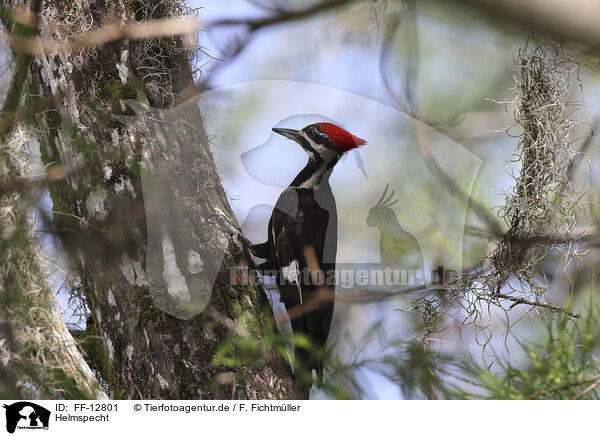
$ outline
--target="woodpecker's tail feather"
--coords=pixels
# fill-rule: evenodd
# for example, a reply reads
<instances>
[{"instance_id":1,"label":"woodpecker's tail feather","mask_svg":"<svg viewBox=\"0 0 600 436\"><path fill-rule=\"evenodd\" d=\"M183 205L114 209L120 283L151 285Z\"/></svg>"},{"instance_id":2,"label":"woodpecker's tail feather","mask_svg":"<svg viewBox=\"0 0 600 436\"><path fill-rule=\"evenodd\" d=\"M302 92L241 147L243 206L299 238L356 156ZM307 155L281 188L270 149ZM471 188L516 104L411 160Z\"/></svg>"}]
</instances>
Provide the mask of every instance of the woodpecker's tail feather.
<instances>
[{"instance_id":1,"label":"woodpecker's tail feather","mask_svg":"<svg viewBox=\"0 0 600 436\"><path fill-rule=\"evenodd\" d=\"M294 375L295 388L300 398L305 399L309 399L310 390L314 384L319 388L322 387L323 379L323 364L318 364L317 368L311 368L310 371L305 367L300 368L297 362ZM316 384L312 375L312 369L315 369L316 373ZM295 354L298 356L298 353Z\"/></svg>"},{"instance_id":2,"label":"woodpecker's tail feather","mask_svg":"<svg viewBox=\"0 0 600 436\"><path fill-rule=\"evenodd\" d=\"M314 384L313 369L316 369L317 373L317 386L320 387L322 383L322 362L315 361L315 357L312 351L300 347L296 347L294 352L295 358L294 377L296 388L308 400L310 390Z\"/></svg>"},{"instance_id":3,"label":"woodpecker's tail feather","mask_svg":"<svg viewBox=\"0 0 600 436\"><path fill-rule=\"evenodd\" d=\"M295 358L294 377L298 389L305 389L307 395L314 384L318 388L322 387L323 381L324 355L324 345L322 348L317 344L311 344L310 350L299 346L295 346L294 354ZM313 369L316 374L316 379L313 375Z\"/></svg>"},{"instance_id":4,"label":"woodpecker's tail feather","mask_svg":"<svg viewBox=\"0 0 600 436\"><path fill-rule=\"evenodd\" d=\"M322 386L323 380L323 364L322 360L319 364L317 368L314 369L316 370L317 386L320 388Z\"/></svg>"}]
</instances>

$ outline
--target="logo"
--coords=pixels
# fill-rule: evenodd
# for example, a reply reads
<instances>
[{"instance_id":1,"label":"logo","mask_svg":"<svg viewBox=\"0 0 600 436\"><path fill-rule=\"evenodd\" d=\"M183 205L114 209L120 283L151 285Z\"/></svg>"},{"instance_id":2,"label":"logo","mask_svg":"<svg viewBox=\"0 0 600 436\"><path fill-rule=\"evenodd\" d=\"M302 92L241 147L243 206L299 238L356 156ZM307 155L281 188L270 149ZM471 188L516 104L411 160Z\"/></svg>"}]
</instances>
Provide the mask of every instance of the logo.
<instances>
[{"instance_id":1,"label":"logo","mask_svg":"<svg viewBox=\"0 0 600 436\"><path fill-rule=\"evenodd\" d=\"M17 402L10 405L2 405L6 410L6 428L9 433L14 433L16 429L48 429L50 416L51 412L43 407L31 402L21 401L23 402Z\"/></svg>"}]
</instances>

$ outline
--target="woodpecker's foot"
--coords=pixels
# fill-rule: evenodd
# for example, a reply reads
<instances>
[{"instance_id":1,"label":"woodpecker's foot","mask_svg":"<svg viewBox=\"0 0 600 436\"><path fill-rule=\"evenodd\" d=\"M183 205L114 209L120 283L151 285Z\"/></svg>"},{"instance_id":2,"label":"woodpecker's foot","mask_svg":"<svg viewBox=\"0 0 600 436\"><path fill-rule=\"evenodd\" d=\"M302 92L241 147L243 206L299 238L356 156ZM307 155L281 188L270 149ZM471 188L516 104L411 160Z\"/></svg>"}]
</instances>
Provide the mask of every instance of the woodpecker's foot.
<instances>
[{"instance_id":1,"label":"woodpecker's foot","mask_svg":"<svg viewBox=\"0 0 600 436\"><path fill-rule=\"evenodd\" d=\"M206 219L209 222L214 219L219 224L221 228L225 229L232 238L232 240L237 250L237 251L232 254L235 256L243 252L244 248L244 245L248 246L252 245L248 239L244 236L240 229L238 229L229 217L224 214L220 212L216 212L207 216Z\"/></svg>"}]
</instances>

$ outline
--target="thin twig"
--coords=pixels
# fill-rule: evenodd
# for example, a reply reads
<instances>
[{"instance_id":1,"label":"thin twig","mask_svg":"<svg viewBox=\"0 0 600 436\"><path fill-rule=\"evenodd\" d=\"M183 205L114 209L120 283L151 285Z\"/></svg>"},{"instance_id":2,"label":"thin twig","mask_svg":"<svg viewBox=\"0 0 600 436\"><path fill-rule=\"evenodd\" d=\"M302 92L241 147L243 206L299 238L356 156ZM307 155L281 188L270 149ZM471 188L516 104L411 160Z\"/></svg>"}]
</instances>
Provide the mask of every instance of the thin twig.
<instances>
[{"instance_id":1,"label":"thin twig","mask_svg":"<svg viewBox=\"0 0 600 436\"><path fill-rule=\"evenodd\" d=\"M517 25L528 31L535 29L554 35L558 35L561 39L589 44L596 49L600 48L600 28L598 24L600 17L600 5L594 0L572 0L568 1L560 0L451 0L456 3L469 5L482 11L492 18L494 23L507 23L513 26Z\"/></svg>"},{"instance_id":2,"label":"thin twig","mask_svg":"<svg viewBox=\"0 0 600 436\"><path fill-rule=\"evenodd\" d=\"M252 34L260 29L270 26L297 20L305 19L326 11L352 3L358 0L331 0L327 1L321 1L303 9L284 11L278 10L278 12L270 16L258 19L246 18L232 18L217 20L208 24L207 28L210 29L218 27L233 26L244 26L248 33L244 36L237 35L233 47L228 50L228 53L222 53L220 57L221 62L217 63L206 73L202 85L202 90L206 90L211 88L210 78L215 76L218 71L227 63L223 61L230 62L243 51L250 41Z\"/></svg>"},{"instance_id":3,"label":"thin twig","mask_svg":"<svg viewBox=\"0 0 600 436\"><path fill-rule=\"evenodd\" d=\"M198 27L197 21L193 19L168 18L159 20L150 20L138 23L120 24L110 24L73 39L62 41L52 39L30 38L26 39L13 36L9 41L14 50L31 55L67 53L98 46L124 38L136 40L142 39L170 37L195 33Z\"/></svg>"},{"instance_id":4,"label":"thin twig","mask_svg":"<svg viewBox=\"0 0 600 436\"><path fill-rule=\"evenodd\" d=\"M204 312L209 316L220 323L227 328L235 333L239 336L251 342L256 345L258 344L258 340L254 338L250 332L230 318L211 307L210 307Z\"/></svg>"},{"instance_id":5,"label":"thin twig","mask_svg":"<svg viewBox=\"0 0 600 436\"><path fill-rule=\"evenodd\" d=\"M210 23L209 27L240 25L247 26L251 32L267 26L307 18L322 12L355 2L357 0L330 0L318 2L307 8L289 11L283 11L277 14L268 17L256 19L245 19L235 18L218 20Z\"/></svg>"},{"instance_id":6,"label":"thin twig","mask_svg":"<svg viewBox=\"0 0 600 436\"><path fill-rule=\"evenodd\" d=\"M573 317L578 318L580 317L579 313L564 307L549 303L542 302L530 299L520 297L516 297L502 293L498 293L493 295L497 296L496 297L508 300L515 303L509 307L512 308L519 304L524 304L532 306L541 307L549 309L555 311L566 313Z\"/></svg>"},{"instance_id":7,"label":"thin twig","mask_svg":"<svg viewBox=\"0 0 600 436\"><path fill-rule=\"evenodd\" d=\"M550 388L546 390L542 390L535 393L530 399L536 399L554 392L561 390L566 389L584 384L593 382L597 380L600 381L600 373L594 376L583 380L566 383L561 385Z\"/></svg>"},{"instance_id":8,"label":"thin twig","mask_svg":"<svg viewBox=\"0 0 600 436\"><path fill-rule=\"evenodd\" d=\"M597 380L585 389L573 397L572 400L577 400L581 398L585 395L593 390L600 385L600 380Z\"/></svg>"}]
</instances>

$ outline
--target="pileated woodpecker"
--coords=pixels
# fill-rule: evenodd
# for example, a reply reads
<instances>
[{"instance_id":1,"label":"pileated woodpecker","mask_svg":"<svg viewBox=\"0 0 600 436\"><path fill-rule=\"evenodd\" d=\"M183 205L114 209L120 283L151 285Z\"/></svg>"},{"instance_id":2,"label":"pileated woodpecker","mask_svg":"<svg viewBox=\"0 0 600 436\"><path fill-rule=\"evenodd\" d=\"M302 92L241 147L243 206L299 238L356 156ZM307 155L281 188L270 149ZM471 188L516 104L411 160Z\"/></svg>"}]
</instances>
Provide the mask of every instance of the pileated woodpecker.
<instances>
[{"instance_id":1,"label":"pileated woodpecker","mask_svg":"<svg viewBox=\"0 0 600 436\"><path fill-rule=\"evenodd\" d=\"M275 206L268 225L268 240L262 244L252 245L251 250L255 256L267 260L258 267L264 271L275 271L280 294L289 316L294 334L305 334L310 340L313 349L295 346L295 373L296 383L308 392L313 383L312 369L316 370L318 386L322 384L323 370L323 352L327 341L334 309L334 290L337 243L337 211L329 180L332 169L345 152L367 143L332 123L314 123L300 130L273 128L273 131L297 142L308 154L308 162L280 196Z\"/></svg>"}]
</instances>

